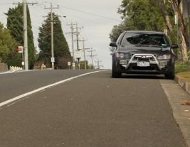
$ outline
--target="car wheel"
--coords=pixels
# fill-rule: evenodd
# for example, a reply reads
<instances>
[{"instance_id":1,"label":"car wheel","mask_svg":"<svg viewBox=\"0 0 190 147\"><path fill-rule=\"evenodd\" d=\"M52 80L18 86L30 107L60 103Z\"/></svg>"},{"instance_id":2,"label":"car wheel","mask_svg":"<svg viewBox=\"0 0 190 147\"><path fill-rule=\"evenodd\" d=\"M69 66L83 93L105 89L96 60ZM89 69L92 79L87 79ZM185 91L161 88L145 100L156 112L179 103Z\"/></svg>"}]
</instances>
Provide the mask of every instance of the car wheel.
<instances>
[{"instance_id":1,"label":"car wheel","mask_svg":"<svg viewBox=\"0 0 190 147\"><path fill-rule=\"evenodd\" d=\"M166 72L168 73L165 73L165 78L170 79L172 79L172 81L175 77L175 65L173 64L171 68Z\"/></svg>"},{"instance_id":2,"label":"car wheel","mask_svg":"<svg viewBox=\"0 0 190 147\"><path fill-rule=\"evenodd\" d=\"M120 78L121 76L121 71L119 65L114 61L113 60L112 67L112 78Z\"/></svg>"}]
</instances>

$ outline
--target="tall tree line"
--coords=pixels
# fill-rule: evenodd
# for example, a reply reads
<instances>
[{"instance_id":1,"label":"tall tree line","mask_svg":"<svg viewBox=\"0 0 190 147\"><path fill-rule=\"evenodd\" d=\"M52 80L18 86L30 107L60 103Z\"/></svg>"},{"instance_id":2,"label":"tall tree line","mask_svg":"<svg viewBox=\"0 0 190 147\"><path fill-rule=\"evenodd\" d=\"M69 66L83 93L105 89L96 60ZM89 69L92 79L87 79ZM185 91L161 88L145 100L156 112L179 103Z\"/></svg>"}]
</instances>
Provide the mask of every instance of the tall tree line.
<instances>
[{"instance_id":1,"label":"tall tree line","mask_svg":"<svg viewBox=\"0 0 190 147\"><path fill-rule=\"evenodd\" d=\"M0 62L7 63L9 65L15 66L16 65L21 64L20 57L16 52L16 46L18 45L15 39L11 36L10 31L6 28L0 23Z\"/></svg>"},{"instance_id":2,"label":"tall tree line","mask_svg":"<svg viewBox=\"0 0 190 147\"><path fill-rule=\"evenodd\" d=\"M54 49L55 63L55 67L58 68L66 68L67 66L67 62L70 61L71 61L71 56L70 54L68 45L62 30L61 21L60 21L58 16L53 13L53 17L54 33L53 32L54 38ZM44 63L47 67L51 67L51 28L51 14L49 13L47 18L39 29L40 30L38 39L40 51L39 58L38 60Z\"/></svg>"},{"instance_id":3,"label":"tall tree line","mask_svg":"<svg viewBox=\"0 0 190 147\"><path fill-rule=\"evenodd\" d=\"M17 4L19 5L14 8L10 8L8 11L7 16L7 27L10 31L11 34L15 39L19 45L23 46L24 42L23 29L23 4ZM27 25L28 31L28 45L29 65L30 69L33 68L35 61L35 55L36 51L34 46L34 42L32 28L30 14L28 6L27 9L27 21L28 27Z\"/></svg>"},{"instance_id":4,"label":"tall tree line","mask_svg":"<svg viewBox=\"0 0 190 147\"><path fill-rule=\"evenodd\" d=\"M16 50L18 46L23 46L24 42L23 29L23 4L18 4L15 8L10 8L6 14L7 16L7 28L5 28L0 22L0 62L2 62L6 63L10 66L21 66L22 60L22 54L17 53L17 50ZM40 51L39 55L36 55L36 51L34 45L34 41L32 29L32 24L30 16L29 8L27 5L27 19L28 37L29 65L30 69L32 69L36 63L41 62L45 63L47 67L49 66L50 68L51 56L51 22L50 13L47 18L39 29L40 33L39 32L38 44ZM54 27L54 39L55 59L55 64L57 68L67 68L67 62L71 60L71 56L69 50L69 48L62 29L61 23L58 16L54 14L53 13Z\"/></svg>"}]
</instances>

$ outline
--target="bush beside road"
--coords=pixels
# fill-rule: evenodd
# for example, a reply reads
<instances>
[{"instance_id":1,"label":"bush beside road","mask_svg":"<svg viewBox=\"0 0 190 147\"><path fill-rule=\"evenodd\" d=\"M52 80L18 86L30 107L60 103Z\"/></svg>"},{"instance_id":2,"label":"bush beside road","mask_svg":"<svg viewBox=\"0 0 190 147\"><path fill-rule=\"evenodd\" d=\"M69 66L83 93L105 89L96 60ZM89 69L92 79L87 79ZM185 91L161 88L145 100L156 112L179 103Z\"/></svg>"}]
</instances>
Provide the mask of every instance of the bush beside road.
<instances>
[{"instance_id":1,"label":"bush beside road","mask_svg":"<svg viewBox=\"0 0 190 147\"><path fill-rule=\"evenodd\" d=\"M179 74L177 74L175 78L176 82L186 91L190 94L190 77L188 78L183 78L185 77L181 75L184 75L181 73ZM190 72L189 73L190 75Z\"/></svg>"},{"instance_id":2,"label":"bush beside road","mask_svg":"<svg viewBox=\"0 0 190 147\"><path fill-rule=\"evenodd\" d=\"M182 79L187 81L190 82L190 71L188 72L182 72L177 74L177 76L178 76Z\"/></svg>"},{"instance_id":3,"label":"bush beside road","mask_svg":"<svg viewBox=\"0 0 190 147\"><path fill-rule=\"evenodd\" d=\"M0 72L3 72L8 71L8 67L7 64L4 63L0 63Z\"/></svg>"},{"instance_id":4,"label":"bush beside road","mask_svg":"<svg viewBox=\"0 0 190 147\"><path fill-rule=\"evenodd\" d=\"M186 91L190 94L190 63L184 63L186 64L178 63L176 65L176 77L175 79L178 84Z\"/></svg>"},{"instance_id":5,"label":"bush beside road","mask_svg":"<svg viewBox=\"0 0 190 147\"><path fill-rule=\"evenodd\" d=\"M176 65L176 73L178 74L179 73L186 72L190 72L190 62L188 63L183 63L177 62Z\"/></svg>"}]
</instances>

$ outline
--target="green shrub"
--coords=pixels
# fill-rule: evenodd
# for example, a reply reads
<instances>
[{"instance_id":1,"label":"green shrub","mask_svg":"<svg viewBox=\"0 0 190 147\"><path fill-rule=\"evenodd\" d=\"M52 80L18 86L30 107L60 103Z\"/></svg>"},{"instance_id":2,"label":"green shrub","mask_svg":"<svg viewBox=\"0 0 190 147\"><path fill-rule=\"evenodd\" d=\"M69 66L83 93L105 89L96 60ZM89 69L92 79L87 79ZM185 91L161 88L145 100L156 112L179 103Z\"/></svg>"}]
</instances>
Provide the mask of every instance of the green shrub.
<instances>
[{"instance_id":1,"label":"green shrub","mask_svg":"<svg viewBox=\"0 0 190 147\"><path fill-rule=\"evenodd\" d=\"M177 73L190 71L190 63L189 62L185 63L177 62L176 65L176 71L175 69L176 73Z\"/></svg>"}]
</instances>

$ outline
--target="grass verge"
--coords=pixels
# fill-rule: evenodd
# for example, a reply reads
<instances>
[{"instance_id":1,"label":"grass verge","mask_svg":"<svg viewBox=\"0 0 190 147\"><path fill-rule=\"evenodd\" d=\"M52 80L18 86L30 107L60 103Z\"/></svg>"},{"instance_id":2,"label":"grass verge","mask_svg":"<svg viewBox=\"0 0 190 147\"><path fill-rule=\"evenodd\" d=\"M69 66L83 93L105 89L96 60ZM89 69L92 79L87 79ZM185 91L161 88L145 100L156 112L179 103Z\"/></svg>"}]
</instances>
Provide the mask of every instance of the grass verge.
<instances>
[{"instance_id":1,"label":"grass verge","mask_svg":"<svg viewBox=\"0 0 190 147\"><path fill-rule=\"evenodd\" d=\"M190 82L190 63L176 63L176 75L180 76L182 78Z\"/></svg>"},{"instance_id":2,"label":"grass verge","mask_svg":"<svg viewBox=\"0 0 190 147\"><path fill-rule=\"evenodd\" d=\"M190 82L190 72L180 72L182 73L177 73L177 75L181 77L181 78Z\"/></svg>"}]
</instances>

